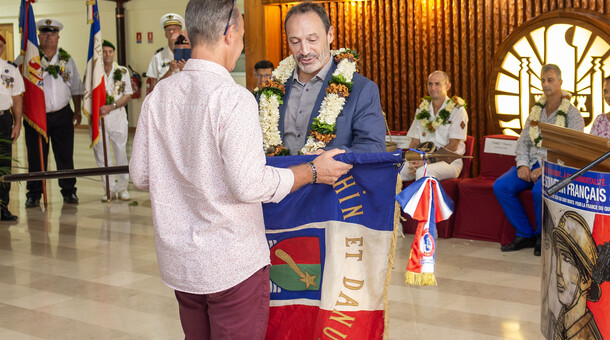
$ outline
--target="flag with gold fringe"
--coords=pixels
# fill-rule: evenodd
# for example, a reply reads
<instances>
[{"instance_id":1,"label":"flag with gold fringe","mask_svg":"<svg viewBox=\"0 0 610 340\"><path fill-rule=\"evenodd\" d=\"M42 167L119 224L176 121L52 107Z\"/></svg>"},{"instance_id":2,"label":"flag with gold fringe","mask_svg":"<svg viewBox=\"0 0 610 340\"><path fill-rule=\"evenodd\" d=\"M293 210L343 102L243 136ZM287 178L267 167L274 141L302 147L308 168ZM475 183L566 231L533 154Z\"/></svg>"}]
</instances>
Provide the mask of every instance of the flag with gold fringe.
<instances>
[{"instance_id":1,"label":"flag with gold fringe","mask_svg":"<svg viewBox=\"0 0 610 340\"><path fill-rule=\"evenodd\" d=\"M22 35L21 46L21 54L23 61L20 65L20 70L24 78L25 90L23 101L23 117L26 122L47 140L47 127L43 80L43 70L41 66L38 42L36 31L35 19L32 4L35 0L22 0L20 9L19 28Z\"/></svg>"},{"instance_id":2,"label":"flag with gold fringe","mask_svg":"<svg viewBox=\"0 0 610 340\"><path fill-rule=\"evenodd\" d=\"M387 332L388 315L387 310L388 302L387 295L398 229L400 208L394 198L402 183L399 179L400 154L382 153L360 154L351 153L337 155L335 159L355 165L350 172L339 179L334 186L319 184L308 185L293 193L277 204L271 203L263 205L266 233L271 252L270 285L270 312L266 339L289 339L293 340L330 339L381 340ZM312 160L314 156L267 157L267 164L280 167L288 167Z\"/></svg>"},{"instance_id":3,"label":"flag with gold fringe","mask_svg":"<svg viewBox=\"0 0 610 340\"><path fill-rule=\"evenodd\" d=\"M405 275L406 279L406 283L416 285L436 285L436 281L434 273L435 255L436 246L435 241L437 236L436 223L448 219L451 215L453 211L453 202L445 193L437 179L430 177L423 177L413 183L395 197L397 201L405 212L410 215L413 219L418 221L418 224L412 245L409 259Z\"/></svg>"}]
</instances>

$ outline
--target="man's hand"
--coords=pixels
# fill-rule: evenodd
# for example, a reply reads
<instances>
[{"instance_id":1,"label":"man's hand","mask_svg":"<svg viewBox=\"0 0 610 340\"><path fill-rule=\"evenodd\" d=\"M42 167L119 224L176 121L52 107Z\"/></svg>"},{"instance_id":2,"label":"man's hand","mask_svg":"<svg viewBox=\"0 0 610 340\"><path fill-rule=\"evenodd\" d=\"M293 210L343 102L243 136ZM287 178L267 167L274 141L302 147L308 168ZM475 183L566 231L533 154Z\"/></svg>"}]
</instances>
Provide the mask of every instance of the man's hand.
<instances>
[{"instance_id":1,"label":"man's hand","mask_svg":"<svg viewBox=\"0 0 610 340\"><path fill-rule=\"evenodd\" d=\"M410 161L408 162L408 166L409 174L413 175L416 173L417 169L423 166L424 166L424 161L418 160L416 161Z\"/></svg>"},{"instance_id":2,"label":"man's hand","mask_svg":"<svg viewBox=\"0 0 610 340\"><path fill-rule=\"evenodd\" d=\"M82 118L82 116L80 110L78 110L74 112L73 119L74 126L80 125Z\"/></svg>"},{"instance_id":3,"label":"man's hand","mask_svg":"<svg viewBox=\"0 0 610 340\"><path fill-rule=\"evenodd\" d=\"M16 121L11 131L11 137L14 143L16 141L20 134L21 126L21 121L19 120L20 121Z\"/></svg>"},{"instance_id":4,"label":"man's hand","mask_svg":"<svg viewBox=\"0 0 610 340\"><path fill-rule=\"evenodd\" d=\"M101 107L100 108L100 116L105 116L111 112L115 108L111 105L105 105Z\"/></svg>"},{"instance_id":5,"label":"man's hand","mask_svg":"<svg viewBox=\"0 0 610 340\"><path fill-rule=\"evenodd\" d=\"M176 60L172 60L170 63L170 67L169 71L171 71L173 73L178 72L180 69L177 61Z\"/></svg>"},{"instance_id":6,"label":"man's hand","mask_svg":"<svg viewBox=\"0 0 610 340\"><path fill-rule=\"evenodd\" d=\"M182 71L184 66L186 63L187 62L183 59L181 59L181 60L177 62L178 69L181 71Z\"/></svg>"},{"instance_id":7,"label":"man's hand","mask_svg":"<svg viewBox=\"0 0 610 340\"><path fill-rule=\"evenodd\" d=\"M316 158L313 162L317 169L317 183L320 183L332 185L336 182L338 178L348 173L353 166L352 165L337 161L332 158L337 155L345 152L345 150L339 149L331 149L333 150L326 151Z\"/></svg>"},{"instance_id":8,"label":"man's hand","mask_svg":"<svg viewBox=\"0 0 610 340\"><path fill-rule=\"evenodd\" d=\"M72 95L72 99L74 104L74 109L73 120L74 126L79 125L81 122L82 117L81 116L81 105L82 95Z\"/></svg>"},{"instance_id":9,"label":"man's hand","mask_svg":"<svg viewBox=\"0 0 610 340\"><path fill-rule=\"evenodd\" d=\"M531 175L530 169L526 166L519 166L518 169L518 177L524 181L528 181L527 182L531 181L530 173Z\"/></svg>"},{"instance_id":10,"label":"man's hand","mask_svg":"<svg viewBox=\"0 0 610 340\"><path fill-rule=\"evenodd\" d=\"M530 178L532 182L536 182L541 175L542 173L542 168L536 168L530 172Z\"/></svg>"}]
</instances>

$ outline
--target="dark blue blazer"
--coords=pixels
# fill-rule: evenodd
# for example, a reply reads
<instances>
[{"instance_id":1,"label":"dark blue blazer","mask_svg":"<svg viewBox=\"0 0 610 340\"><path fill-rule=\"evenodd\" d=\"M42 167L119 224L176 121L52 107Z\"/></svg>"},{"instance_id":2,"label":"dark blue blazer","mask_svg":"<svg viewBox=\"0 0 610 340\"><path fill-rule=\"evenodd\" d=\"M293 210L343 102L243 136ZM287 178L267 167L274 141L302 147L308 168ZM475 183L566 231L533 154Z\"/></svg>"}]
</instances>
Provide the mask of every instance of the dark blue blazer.
<instances>
[{"instance_id":1,"label":"dark blue blazer","mask_svg":"<svg viewBox=\"0 0 610 340\"><path fill-rule=\"evenodd\" d=\"M380 100L378 87L375 83L361 75L356 73L353 78L353 87L341 112L336 121L336 137L324 149L340 148L350 152L364 153L369 152L386 152L385 139L386 130ZM336 69L337 63L333 60L332 64L317 98L314 108L310 116L307 132L308 136L314 118L318 116L321 104L326 94L326 89L333 73ZM286 93L282 104L279 108L280 112L279 128L282 139L284 135L284 121L287 104L294 77L290 77L286 83Z\"/></svg>"}]
</instances>

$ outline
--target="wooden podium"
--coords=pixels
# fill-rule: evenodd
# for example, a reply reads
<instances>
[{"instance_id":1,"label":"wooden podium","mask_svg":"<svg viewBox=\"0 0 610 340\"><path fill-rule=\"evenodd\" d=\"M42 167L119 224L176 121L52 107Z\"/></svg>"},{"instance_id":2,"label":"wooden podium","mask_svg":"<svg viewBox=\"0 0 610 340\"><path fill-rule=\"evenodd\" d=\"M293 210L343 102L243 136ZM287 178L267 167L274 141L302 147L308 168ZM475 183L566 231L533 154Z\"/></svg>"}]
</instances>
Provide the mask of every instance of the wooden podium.
<instances>
[{"instance_id":1,"label":"wooden podium","mask_svg":"<svg viewBox=\"0 0 610 340\"><path fill-rule=\"evenodd\" d=\"M542 243L543 272L542 276L541 332L548 339L610 339L610 274L610 160L606 160L574 180L554 195L549 195L546 190L557 182L573 174L610 150L610 140L576 131L543 123L539 123L543 138L542 146L547 149L547 158L543 166L542 186L543 190Z\"/></svg>"},{"instance_id":2,"label":"wooden podium","mask_svg":"<svg viewBox=\"0 0 610 340\"><path fill-rule=\"evenodd\" d=\"M539 123L539 127L542 132L543 139L542 146L548 150L547 160L554 163L563 163L568 166L581 168L590 163L606 152L610 151L610 140L600 137L546 123ZM610 158L593 169L595 171L603 171L610 172Z\"/></svg>"}]
</instances>

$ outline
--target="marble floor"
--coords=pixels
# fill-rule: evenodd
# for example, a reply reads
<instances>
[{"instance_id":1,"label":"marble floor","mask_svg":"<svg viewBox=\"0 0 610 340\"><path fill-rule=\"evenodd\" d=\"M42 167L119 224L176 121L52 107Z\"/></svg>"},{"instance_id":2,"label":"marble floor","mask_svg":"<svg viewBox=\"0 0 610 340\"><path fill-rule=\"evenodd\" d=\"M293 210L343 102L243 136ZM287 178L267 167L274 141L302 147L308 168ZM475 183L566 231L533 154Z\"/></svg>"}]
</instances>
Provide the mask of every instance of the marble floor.
<instances>
[{"instance_id":1,"label":"marble floor","mask_svg":"<svg viewBox=\"0 0 610 340\"><path fill-rule=\"evenodd\" d=\"M108 204L99 202L103 193L99 178L78 178L79 205L64 205L56 180L48 182L49 200L48 209L25 209L25 183L12 185L10 210L20 217L17 223L0 222L0 339L183 339L173 292L160 281L155 254L149 195L131 186L132 203L117 201ZM533 256L531 250L512 253L500 253L499 244L459 239L440 239L437 244L437 286L421 287L406 286L403 281L412 235L399 238L389 295L390 311L389 339L543 339L539 330L541 258ZM76 130L75 164L77 168L95 166L86 130ZM24 140L21 136L14 146L15 172L23 172L26 165Z\"/></svg>"}]
</instances>

